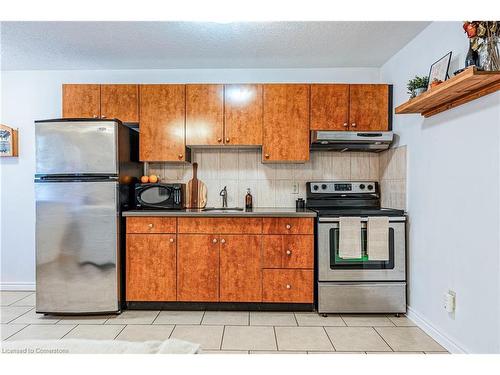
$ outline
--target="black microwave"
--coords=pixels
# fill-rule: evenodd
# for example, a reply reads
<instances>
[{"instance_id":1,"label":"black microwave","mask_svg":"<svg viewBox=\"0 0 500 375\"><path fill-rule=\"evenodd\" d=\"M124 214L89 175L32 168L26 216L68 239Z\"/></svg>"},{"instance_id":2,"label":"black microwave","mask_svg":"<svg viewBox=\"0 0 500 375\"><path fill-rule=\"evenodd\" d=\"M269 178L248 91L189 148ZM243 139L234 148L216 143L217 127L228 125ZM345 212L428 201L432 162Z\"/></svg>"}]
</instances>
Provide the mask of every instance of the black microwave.
<instances>
[{"instance_id":1,"label":"black microwave","mask_svg":"<svg viewBox=\"0 0 500 375\"><path fill-rule=\"evenodd\" d=\"M180 209L184 208L185 192L185 184L165 183L149 183L145 184L136 184L135 189L135 203L136 209Z\"/></svg>"}]
</instances>

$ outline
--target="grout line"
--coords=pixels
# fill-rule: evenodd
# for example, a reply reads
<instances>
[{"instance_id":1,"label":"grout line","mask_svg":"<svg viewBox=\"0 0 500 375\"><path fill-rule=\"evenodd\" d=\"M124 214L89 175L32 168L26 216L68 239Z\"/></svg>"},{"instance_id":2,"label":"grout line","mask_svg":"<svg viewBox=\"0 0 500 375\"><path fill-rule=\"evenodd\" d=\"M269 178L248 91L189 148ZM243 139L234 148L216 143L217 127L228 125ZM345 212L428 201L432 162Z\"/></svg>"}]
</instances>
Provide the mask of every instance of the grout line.
<instances>
[{"instance_id":1,"label":"grout line","mask_svg":"<svg viewBox=\"0 0 500 375\"><path fill-rule=\"evenodd\" d=\"M25 329L29 326L30 326L30 324L26 324L28 325L24 325L26 326L22 328L18 331L12 334L4 339L1 339L1 341L5 341L7 340L11 337L18 334L19 333Z\"/></svg>"},{"instance_id":2,"label":"grout line","mask_svg":"<svg viewBox=\"0 0 500 375\"><path fill-rule=\"evenodd\" d=\"M31 308L27 311L16 317L4 324L9 324L21 317L27 314L36 308L34 307ZM22 324L24 323L19 323ZM28 322L27 324L29 324Z\"/></svg>"},{"instance_id":3,"label":"grout line","mask_svg":"<svg viewBox=\"0 0 500 375\"><path fill-rule=\"evenodd\" d=\"M222 350L222 346L224 338L225 333L225 329L226 327L224 324L223 329L222 335L221 337L221 341L219 346L219 350Z\"/></svg>"},{"instance_id":4,"label":"grout line","mask_svg":"<svg viewBox=\"0 0 500 375\"><path fill-rule=\"evenodd\" d=\"M276 346L276 350L279 351L278 341L277 339L276 328L277 327L273 326L273 330L275 339Z\"/></svg>"},{"instance_id":5,"label":"grout line","mask_svg":"<svg viewBox=\"0 0 500 375\"><path fill-rule=\"evenodd\" d=\"M123 331L127 326L127 324L124 325L124 326L118 333L114 338L113 340L116 340L117 338Z\"/></svg>"},{"instance_id":6,"label":"grout line","mask_svg":"<svg viewBox=\"0 0 500 375\"><path fill-rule=\"evenodd\" d=\"M171 338L174 331L177 326L178 325L174 324L172 329L168 337L169 340Z\"/></svg>"},{"instance_id":7,"label":"grout line","mask_svg":"<svg viewBox=\"0 0 500 375\"><path fill-rule=\"evenodd\" d=\"M293 315L297 325L298 327L299 325L295 312L292 312Z\"/></svg>"},{"instance_id":8,"label":"grout line","mask_svg":"<svg viewBox=\"0 0 500 375\"><path fill-rule=\"evenodd\" d=\"M383 337L377 330L375 326L374 328L373 326L371 327L386 344L391 350L393 352L395 351Z\"/></svg>"},{"instance_id":9,"label":"grout line","mask_svg":"<svg viewBox=\"0 0 500 375\"><path fill-rule=\"evenodd\" d=\"M326 335L334 350L335 351L337 351L333 343L333 342L328 334L327 329L326 331L326 327L322 326L324 327L322 327Z\"/></svg>"},{"instance_id":10,"label":"grout line","mask_svg":"<svg viewBox=\"0 0 500 375\"><path fill-rule=\"evenodd\" d=\"M71 332L76 329L79 325L80 324L77 324L65 334L59 339L63 339L65 337Z\"/></svg>"},{"instance_id":11,"label":"grout line","mask_svg":"<svg viewBox=\"0 0 500 375\"><path fill-rule=\"evenodd\" d=\"M161 310L159 310L157 315L155 317L151 323L149 323L149 325L153 325L155 321L156 321L159 316L161 312Z\"/></svg>"},{"instance_id":12,"label":"grout line","mask_svg":"<svg viewBox=\"0 0 500 375\"><path fill-rule=\"evenodd\" d=\"M204 319L206 313L206 309L205 311L204 309L202 317L198 325L202 325L202 323Z\"/></svg>"},{"instance_id":13,"label":"grout line","mask_svg":"<svg viewBox=\"0 0 500 375\"><path fill-rule=\"evenodd\" d=\"M343 322L346 327L350 327L349 326L345 320L343 318L341 314L339 314L339 316Z\"/></svg>"}]
</instances>

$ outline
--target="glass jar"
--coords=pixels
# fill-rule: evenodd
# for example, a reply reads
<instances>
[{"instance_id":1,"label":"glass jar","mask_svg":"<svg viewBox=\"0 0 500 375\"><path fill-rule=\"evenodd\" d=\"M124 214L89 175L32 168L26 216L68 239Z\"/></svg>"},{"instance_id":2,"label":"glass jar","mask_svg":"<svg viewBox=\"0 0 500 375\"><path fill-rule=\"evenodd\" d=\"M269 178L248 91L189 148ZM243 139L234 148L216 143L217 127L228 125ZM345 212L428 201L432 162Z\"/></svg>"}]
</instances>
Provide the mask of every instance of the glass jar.
<instances>
[{"instance_id":1,"label":"glass jar","mask_svg":"<svg viewBox=\"0 0 500 375\"><path fill-rule=\"evenodd\" d=\"M479 67L487 71L500 71L500 44L500 38L497 36L491 36L484 39L478 51L479 59Z\"/></svg>"}]
</instances>

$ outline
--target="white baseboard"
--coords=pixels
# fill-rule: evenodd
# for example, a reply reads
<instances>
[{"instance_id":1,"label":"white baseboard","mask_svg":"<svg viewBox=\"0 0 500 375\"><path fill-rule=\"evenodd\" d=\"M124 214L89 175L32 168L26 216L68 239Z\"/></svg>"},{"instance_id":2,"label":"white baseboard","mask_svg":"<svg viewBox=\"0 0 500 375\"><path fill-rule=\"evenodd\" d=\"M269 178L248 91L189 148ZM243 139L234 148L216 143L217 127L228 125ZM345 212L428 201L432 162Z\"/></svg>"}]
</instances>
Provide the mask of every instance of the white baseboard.
<instances>
[{"instance_id":1,"label":"white baseboard","mask_svg":"<svg viewBox=\"0 0 500 375\"><path fill-rule=\"evenodd\" d=\"M467 354L468 352L463 348L447 336L441 332L430 323L420 314L414 310L409 306L407 306L407 312L406 316L416 324L420 328L442 346L451 353L458 354Z\"/></svg>"},{"instance_id":2,"label":"white baseboard","mask_svg":"<svg viewBox=\"0 0 500 375\"><path fill-rule=\"evenodd\" d=\"M35 291L37 285L33 282L2 282L0 284L0 291Z\"/></svg>"}]
</instances>

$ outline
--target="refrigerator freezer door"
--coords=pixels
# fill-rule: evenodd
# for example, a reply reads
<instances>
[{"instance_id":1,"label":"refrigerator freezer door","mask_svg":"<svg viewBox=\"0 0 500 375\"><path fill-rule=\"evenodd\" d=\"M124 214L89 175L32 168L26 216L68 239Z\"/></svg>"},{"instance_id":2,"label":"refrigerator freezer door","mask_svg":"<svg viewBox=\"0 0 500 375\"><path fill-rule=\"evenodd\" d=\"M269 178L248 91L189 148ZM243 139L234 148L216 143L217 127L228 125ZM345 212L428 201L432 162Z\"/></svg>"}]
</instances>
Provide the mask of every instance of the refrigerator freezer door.
<instances>
[{"instance_id":1,"label":"refrigerator freezer door","mask_svg":"<svg viewBox=\"0 0 500 375\"><path fill-rule=\"evenodd\" d=\"M36 139L36 174L40 175L61 174L99 174L114 175L118 173L117 152L117 139L118 123L111 121L59 121L57 122L44 122L36 123L35 129Z\"/></svg>"},{"instance_id":2,"label":"refrigerator freezer door","mask_svg":"<svg viewBox=\"0 0 500 375\"><path fill-rule=\"evenodd\" d=\"M119 237L118 184L112 181L107 182L40 182L35 184L36 204L36 311L46 313L83 313L114 312L119 310Z\"/></svg>"}]
</instances>

